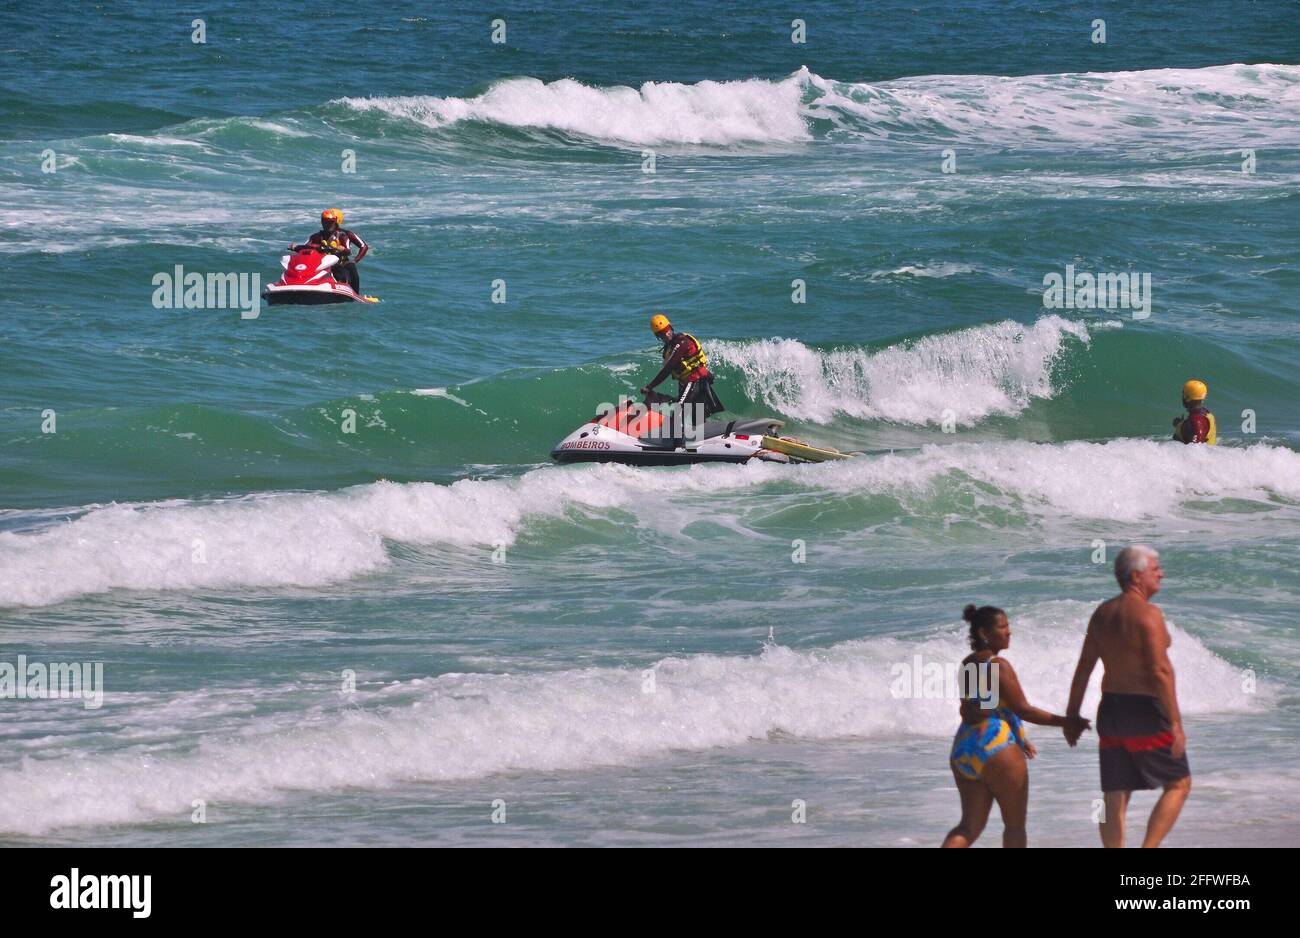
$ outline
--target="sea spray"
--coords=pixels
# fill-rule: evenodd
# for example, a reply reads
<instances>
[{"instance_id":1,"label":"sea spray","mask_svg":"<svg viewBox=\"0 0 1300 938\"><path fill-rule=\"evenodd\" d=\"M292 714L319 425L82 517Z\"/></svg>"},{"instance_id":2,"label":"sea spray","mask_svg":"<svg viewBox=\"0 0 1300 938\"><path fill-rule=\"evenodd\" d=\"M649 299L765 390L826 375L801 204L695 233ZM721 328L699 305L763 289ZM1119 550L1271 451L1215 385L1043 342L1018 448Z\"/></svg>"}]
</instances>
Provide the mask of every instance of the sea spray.
<instances>
[{"instance_id":1,"label":"sea spray","mask_svg":"<svg viewBox=\"0 0 1300 938\"><path fill-rule=\"evenodd\" d=\"M1052 369L1072 341L1086 347L1090 340L1086 325L1051 314L1028 326L1009 321L929 336L873 351L851 348L816 350L792 338L711 343L708 348L715 362L740 369L748 396L793 417L824 424L837 414L917 425L940 424L949 411L957 423L968 426L992 415L1016 415L1033 401L1053 395Z\"/></svg>"}]
</instances>

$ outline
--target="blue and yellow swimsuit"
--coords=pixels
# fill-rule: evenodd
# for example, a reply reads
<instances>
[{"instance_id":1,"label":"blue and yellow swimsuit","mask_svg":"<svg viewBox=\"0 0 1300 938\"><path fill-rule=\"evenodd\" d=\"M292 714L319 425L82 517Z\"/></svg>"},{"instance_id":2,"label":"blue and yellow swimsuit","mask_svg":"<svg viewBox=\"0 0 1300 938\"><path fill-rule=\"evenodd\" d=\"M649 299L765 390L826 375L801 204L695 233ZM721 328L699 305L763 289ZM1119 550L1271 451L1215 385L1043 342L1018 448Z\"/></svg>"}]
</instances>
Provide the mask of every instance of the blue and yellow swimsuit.
<instances>
[{"instance_id":1,"label":"blue and yellow swimsuit","mask_svg":"<svg viewBox=\"0 0 1300 938\"><path fill-rule=\"evenodd\" d=\"M950 759L951 764L963 777L978 781L989 758L1013 743L1025 747L1026 741L1023 723L1017 714L1005 707L994 708L979 724L962 723L954 738Z\"/></svg>"}]
</instances>

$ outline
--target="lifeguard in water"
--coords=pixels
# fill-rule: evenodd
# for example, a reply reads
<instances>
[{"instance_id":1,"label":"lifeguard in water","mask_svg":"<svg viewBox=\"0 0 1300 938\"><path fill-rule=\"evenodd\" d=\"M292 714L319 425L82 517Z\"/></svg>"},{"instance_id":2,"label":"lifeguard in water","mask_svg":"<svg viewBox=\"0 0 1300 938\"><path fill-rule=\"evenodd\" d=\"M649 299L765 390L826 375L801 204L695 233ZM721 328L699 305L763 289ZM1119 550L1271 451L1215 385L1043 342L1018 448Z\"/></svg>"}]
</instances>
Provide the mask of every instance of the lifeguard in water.
<instances>
[{"instance_id":1,"label":"lifeguard in water","mask_svg":"<svg viewBox=\"0 0 1300 938\"><path fill-rule=\"evenodd\" d=\"M1182 392L1182 403L1187 412L1186 417L1176 417L1173 421L1174 432L1173 438L1187 444L1194 443L1217 444L1217 431L1215 417L1203 404L1208 394L1207 384L1199 380L1192 379L1184 384Z\"/></svg>"}]
</instances>

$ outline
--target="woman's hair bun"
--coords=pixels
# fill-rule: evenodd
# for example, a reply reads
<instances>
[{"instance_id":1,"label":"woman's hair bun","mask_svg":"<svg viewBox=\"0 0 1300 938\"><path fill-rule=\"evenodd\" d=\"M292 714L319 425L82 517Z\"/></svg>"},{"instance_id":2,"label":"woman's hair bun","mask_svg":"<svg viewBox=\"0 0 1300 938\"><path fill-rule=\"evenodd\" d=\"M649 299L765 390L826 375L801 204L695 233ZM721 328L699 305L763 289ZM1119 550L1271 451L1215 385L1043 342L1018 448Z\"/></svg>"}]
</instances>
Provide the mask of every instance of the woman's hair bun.
<instances>
[{"instance_id":1,"label":"woman's hair bun","mask_svg":"<svg viewBox=\"0 0 1300 938\"><path fill-rule=\"evenodd\" d=\"M973 622L977 609L976 605L972 603L965 606L962 615L963 620L967 622Z\"/></svg>"}]
</instances>

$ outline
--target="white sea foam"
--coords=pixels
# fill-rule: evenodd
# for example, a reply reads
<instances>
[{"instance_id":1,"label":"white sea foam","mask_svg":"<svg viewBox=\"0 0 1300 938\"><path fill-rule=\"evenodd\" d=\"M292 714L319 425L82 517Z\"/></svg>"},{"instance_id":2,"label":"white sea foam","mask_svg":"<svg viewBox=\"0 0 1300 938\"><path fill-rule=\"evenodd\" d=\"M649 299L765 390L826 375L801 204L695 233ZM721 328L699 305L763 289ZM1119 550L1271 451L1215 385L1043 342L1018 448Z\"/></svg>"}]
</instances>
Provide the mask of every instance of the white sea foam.
<instances>
[{"instance_id":1,"label":"white sea foam","mask_svg":"<svg viewBox=\"0 0 1300 938\"><path fill-rule=\"evenodd\" d=\"M906 265L892 270L874 271L868 279L872 281L907 277L922 278L945 278L966 273L972 273L974 269L968 265L952 263L941 263L933 265Z\"/></svg>"},{"instance_id":2,"label":"white sea foam","mask_svg":"<svg viewBox=\"0 0 1300 938\"><path fill-rule=\"evenodd\" d=\"M805 482L820 484L837 493L889 493L912 500L942 489L980 492L981 501L996 501L1012 511L1034 517L1081 521L1170 521L1183 528L1190 502L1215 503L1234 498L1283 509L1278 499L1287 499L1291 511L1300 499L1300 453L1281 447L1187 447L1179 443L1121 439L1103 443L1082 441L1054 444L1015 441L924 446L918 453L861 458L831 465L815 476L802 466ZM1240 515L1233 515L1233 526L1239 526Z\"/></svg>"},{"instance_id":3,"label":"white sea foam","mask_svg":"<svg viewBox=\"0 0 1300 938\"><path fill-rule=\"evenodd\" d=\"M134 134L109 133L104 137L122 143L144 146L178 146L205 149L203 142L161 134L140 135Z\"/></svg>"},{"instance_id":4,"label":"white sea foam","mask_svg":"<svg viewBox=\"0 0 1300 938\"><path fill-rule=\"evenodd\" d=\"M279 136L300 138L312 135L307 132L280 122L252 119L239 119L247 121L247 125Z\"/></svg>"},{"instance_id":5,"label":"white sea foam","mask_svg":"<svg viewBox=\"0 0 1300 938\"><path fill-rule=\"evenodd\" d=\"M468 402L461 398L451 393L445 388L425 388L421 389L414 389L410 393L416 396L441 397L452 401L463 406L469 407Z\"/></svg>"},{"instance_id":6,"label":"white sea foam","mask_svg":"<svg viewBox=\"0 0 1300 938\"><path fill-rule=\"evenodd\" d=\"M883 137L959 138L965 143L1003 144L1067 143L1075 145L1151 144L1176 140L1241 146L1244 140L1295 140L1300 132L1300 67L1289 65L1232 65L1202 68L1016 76L934 75L899 79L876 84L836 82L805 72L804 77L815 93L807 108L809 116L827 119L848 132Z\"/></svg>"},{"instance_id":7,"label":"white sea foam","mask_svg":"<svg viewBox=\"0 0 1300 938\"><path fill-rule=\"evenodd\" d=\"M533 78L508 78L473 98L418 96L339 99L337 103L358 110L377 111L437 129L462 121L480 121L515 127L557 130L615 144L785 144L812 139L814 122L823 121L848 134L879 138L920 137L929 141L960 136L965 143L1148 144L1176 139L1208 144L1236 146L1262 141L1296 140L1300 132L1300 66L1234 64L1202 68L1024 76L938 75L904 78L872 84L832 81L802 68L783 80L704 81L694 84L652 81L639 87L594 87L569 79L546 83Z\"/></svg>"},{"instance_id":8,"label":"white sea foam","mask_svg":"<svg viewBox=\"0 0 1300 938\"><path fill-rule=\"evenodd\" d=\"M1290 510L1279 500L1300 500L1300 454L1281 447L1194 447L1137 440L1102 443L989 442L926 446L917 452L856 459L822 466L696 466L680 472L656 472L615 465L541 468L514 479L462 480L452 484L379 482L330 493L260 495L206 503L181 501L93 508L71 521L0 531L0 606L41 606L115 589L186 590L323 586L377 571L392 563L387 543L481 547L513 542L532 520L623 510L648 526L675 523L662 498L671 494L674 505L695 498L714 506L732 494L775 483L841 496L880 495L897 498L919 512L932 499L966 491L1019 516L1061 522L1171 520L1174 528L1185 529L1189 501L1212 504L1227 499L1252 500L1263 510Z\"/></svg>"},{"instance_id":9,"label":"white sea foam","mask_svg":"<svg viewBox=\"0 0 1300 938\"><path fill-rule=\"evenodd\" d=\"M625 87L592 87L570 79L546 83L533 78L517 78L498 82L482 95L472 98L418 96L338 99L340 104L359 110L375 110L436 129L464 120L483 121L509 126L557 130L601 140L632 144L674 143L720 145L742 142L792 142L811 139L799 106L805 84L801 73L780 81L753 80L696 83L649 82L636 89Z\"/></svg>"},{"instance_id":10,"label":"white sea foam","mask_svg":"<svg viewBox=\"0 0 1300 938\"><path fill-rule=\"evenodd\" d=\"M371 690L362 678L355 701L343 709L333 689L321 691L317 702L281 715L248 715L219 733L183 734L163 744L155 737L123 750L93 754L63 749L0 771L0 831L34 835L65 826L91 826L168 819L187 824L194 798L215 804L272 802L294 793L477 779L508 771L556 772L644 762L674 751L734 746L780 734L806 739L857 737L881 741L930 738L940 764L957 721L955 702L941 697L900 696L899 674L920 654L923 663L957 662L968 651L960 624L939 624L919 639L870 638L805 652L772 645L755 655L670 658L657 662L650 694L640 669L603 668L527 674L449 674ZM1089 604L1054 602L1011 612L1014 638L1008 656L1033 704L1062 711ZM1271 690L1244 695L1236 669L1175 626L1171 658L1178 672L1181 709L1191 719L1201 714L1244 713L1271 707ZM186 702L167 696L153 706L175 718ZM163 726L168 721L133 711L132 725ZM1086 711L1096 704L1099 674L1095 673ZM1031 736L1054 732L1030 727Z\"/></svg>"},{"instance_id":11,"label":"white sea foam","mask_svg":"<svg viewBox=\"0 0 1300 938\"><path fill-rule=\"evenodd\" d=\"M1051 369L1070 341L1089 343L1087 326L1051 314L1028 326L1009 321L934 335L875 351L856 348L819 351L793 339L709 343L711 360L737 368L743 375L747 395L791 417L818 423L828 422L837 414L909 424L941 424L948 415L959 425L970 425L992 415L1017 415L1035 398L1050 398L1054 392Z\"/></svg>"}]
</instances>

